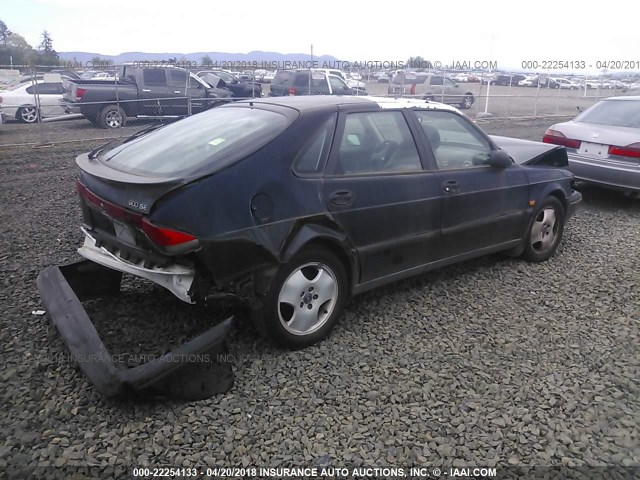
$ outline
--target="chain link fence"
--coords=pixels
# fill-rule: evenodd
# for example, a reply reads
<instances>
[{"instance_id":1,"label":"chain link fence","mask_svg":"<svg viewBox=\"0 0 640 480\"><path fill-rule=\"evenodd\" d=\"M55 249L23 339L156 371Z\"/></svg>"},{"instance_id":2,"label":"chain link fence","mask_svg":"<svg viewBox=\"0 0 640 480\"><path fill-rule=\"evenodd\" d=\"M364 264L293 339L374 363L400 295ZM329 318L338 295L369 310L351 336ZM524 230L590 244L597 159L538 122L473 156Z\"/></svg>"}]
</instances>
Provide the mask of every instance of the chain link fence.
<instances>
[{"instance_id":1,"label":"chain link fence","mask_svg":"<svg viewBox=\"0 0 640 480\"><path fill-rule=\"evenodd\" d=\"M231 101L269 97L274 73L261 70L239 72L189 69L146 62L150 65L125 64L105 66L99 70L75 69L68 68L45 72L37 68L0 70L0 105L5 125L0 126L0 147L15 146L39 146L57 143L103 140L129 136L151 122L169 122ZM474 78L468 74L448 72L386 73L367 71L363 72L339 72L346 84L360 87L352 90L354 94L399 98L429 99L459 106L471 118L571 117L603 98L634 93L634 85L585 77L574 77L570 80L543 75L534 77L512 74L480 74Z\"/></svg>"}]
</instances>

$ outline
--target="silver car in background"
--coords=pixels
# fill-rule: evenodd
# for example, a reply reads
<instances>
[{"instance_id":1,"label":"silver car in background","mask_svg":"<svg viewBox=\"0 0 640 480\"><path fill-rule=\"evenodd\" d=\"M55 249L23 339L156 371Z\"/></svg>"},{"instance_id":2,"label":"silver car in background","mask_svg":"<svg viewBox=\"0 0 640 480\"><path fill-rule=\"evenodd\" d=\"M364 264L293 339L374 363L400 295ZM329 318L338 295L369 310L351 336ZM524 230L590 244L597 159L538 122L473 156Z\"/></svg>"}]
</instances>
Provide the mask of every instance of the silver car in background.
<instances>
[{"instance_id":1,"label":"silver car in background","mask_svg":"<svg viewBox=\"0 0 640 480\"><path fill-rule=\"evenodd\" d=\"M602 100L580 114L574 119L568 122L553 125L544 133L543 142L566 146L569 163L567 169L573 172L576 179L630 192L640 193L640 96L609 97Z\"/></svg>"}]
</instances>

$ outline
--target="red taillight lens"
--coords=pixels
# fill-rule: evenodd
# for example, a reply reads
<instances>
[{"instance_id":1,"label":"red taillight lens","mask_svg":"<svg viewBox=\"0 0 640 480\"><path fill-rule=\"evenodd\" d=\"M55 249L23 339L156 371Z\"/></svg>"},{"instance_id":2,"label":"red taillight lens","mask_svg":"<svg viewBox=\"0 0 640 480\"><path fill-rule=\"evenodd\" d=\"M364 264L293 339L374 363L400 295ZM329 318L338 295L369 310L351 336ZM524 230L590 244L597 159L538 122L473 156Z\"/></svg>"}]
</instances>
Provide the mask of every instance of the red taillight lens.
<instances>
[{"instance_id":1,"label":"red taillight lens","mask_svg":"<svg viewBox=\"0 0 640 480\"><path fill-rule=\"evenodd\" d=\"M414 82L412 85L411 83L410 93L411 95L415 95L416 85Z\"/></svg>"},{"instance_id":2,"label":"red taillight lens","mask_svg":"<svg viewBox=\"0 0 640 480\"><path fill-rule=\"evenodd\" d=\"M640 143L636 143L625 146L609 146L608 152L610 155L614 155L635 158L640 158Z\"/></svg>"},{"instance_id":3,"label":"red taillight lens","mask_svg":"<svg viewBox=\"0 0 640 480\"><path fill-rule=\"evenodd\" d=\"M132 213L117 205L102 199L89 190L79 180L76 184L79 194L87 201L95 205L113 219L120 220L135 226L140 226L142 216L138 214Z\"/></svg>"},{"instance_id":4,"label":"red taillight lens","mask_svg":"<svg viewBox=\"0 0 640 480\"><path fill-rule=\"evenodd\" d=\"M296 93L296 88L294 87L290 87L288 90L288 95L295 95Z\"/></svg>"},{"instance_id":5,"label":"red taillight lens","mask_svg":"<svg viewBox=\"0 0 640 480\"><path fill-rule=\"evenodd\" d=\"M187 233L163 227L160 227L153 224L147 219L143 217L142 222L142 229L149 239L157 245L163 247L170 247L198 240L196 237Z\"/></svg>"},{"instance_id":6,"label":"red taillight lens","mask_svg":"<svg viewBox=\"0 0 640 480\"><path fill-rule=\"evenodd\" d=\"M139 214L130 212L119 206L102 199L94 194L78 181L77 186L78 191L85 200L94 204L112 218L118 220L122 221L132 226L140 228L152 242L160 247L172 247L185 244L190 242L197 241L197 237L187 233L152 224L147 218Z\"/></svg>"},{"instance_id":7,"label":"red taillight lens","mask_svg":"<svg viewBox=\"0 0 640 480\"><path fill-rule=\"evenodd\" d=\"M543 137L543 142L552 144L561 145L570 148L579 149L582 141L568 138L563 134L556 130L551 129L547 129Z\"/></svg>"},{"instance_id":8,"label":"red taillight lens","mask_svg":"<svg viewBox=\"0 0 640 480\"><path fill-rule=\"evenodd\" d=\"M76 91L76 100L79 101L82 99L85 94L87 90L83 88L77 88Z\"/></svg>"}]
</instances>

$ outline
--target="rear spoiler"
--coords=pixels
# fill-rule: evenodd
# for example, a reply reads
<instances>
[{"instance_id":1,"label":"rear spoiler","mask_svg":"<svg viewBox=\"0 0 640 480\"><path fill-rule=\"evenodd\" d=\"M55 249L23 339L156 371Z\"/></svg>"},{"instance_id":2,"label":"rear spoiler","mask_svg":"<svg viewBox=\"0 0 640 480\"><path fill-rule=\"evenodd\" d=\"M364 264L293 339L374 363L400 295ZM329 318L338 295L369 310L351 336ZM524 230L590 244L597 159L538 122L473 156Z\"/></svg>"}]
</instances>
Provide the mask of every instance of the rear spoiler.
<instances>
[{"instance_id":1,"label":"rear spoiler","mask_svg":"<svg viewBox=\"0 0 640 480\"><path fill-rule=\"evenodd\" d=\"M81 301L114 294L119 292L122 273L102 266L89 260L82 260L67 265L50 267L39 274L37 284L41 298L50 318L65 342L73 358L94 385L107 396L121 396L131 392L194 400L208 398L214 394L227 392L233 385L233 374L225 341L233 322L233 316L163 356L133 368L124 368L115 363L112 356L104 344L83 307Z\"/></svg>"},{"instance_id":2,"label":"rear spoiler","mask_svg":"<svg viewBox=\"0 0 640 480\"><path fill-rule=\"evenodd\" d=\"M506 151L511 156L515 163L525 165L543 165L564 168L568 166L568 159L565 147L557 145L508 137L490 135L490 137L499 148Z\"/></svg>"}]
</instances>

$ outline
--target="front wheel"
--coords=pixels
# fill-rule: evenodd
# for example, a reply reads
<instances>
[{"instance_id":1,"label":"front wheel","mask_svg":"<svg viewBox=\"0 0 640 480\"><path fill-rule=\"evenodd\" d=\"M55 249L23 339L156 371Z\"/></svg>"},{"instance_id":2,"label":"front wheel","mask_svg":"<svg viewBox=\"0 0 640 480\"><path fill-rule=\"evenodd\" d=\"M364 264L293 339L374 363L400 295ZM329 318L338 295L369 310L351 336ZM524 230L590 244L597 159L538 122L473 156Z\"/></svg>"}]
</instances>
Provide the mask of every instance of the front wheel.
<instances>
[{"instance_id":1,"label":"front wheel","mask_svg":"<svg viewBox=\"0 0 640 480\"><path fill-rule=\"evenodd\" d=\"M460 105L461 108L466 109L470 109L473 104L474 100L473 96L470 95L466 95L463 99L462 103Z\"/></svg>"},{"instance_id":2,"label":"front wheel","mask_svg":"<svg viewBox=\"0 0 640 480\"><path fill-rule=\"evenodd\" d=\"M261 321L267 334L279 345L289 348L300 348L314 344L324 339L336 324L345 303L348 292L346 271L341 261L332 253L325 249L313 246L306 249L296 255L278 272L269 291L266 296Z\"/></svg>"},{"instance_id":3,"label":"front wheel","mask_svg":"<svg viewBox=\"0 0 640 480\"><path fill-rule=\"evenodd\" d=\"M541 262L550 258L555 252L559 244L563 234L565 215L563 206L557 198L551 196L545 199L538 208L529 227L524 250L524 257L531 262Z\"/></svg>"},{"instance_id":4,"label":"front wheel","mask_svg":"<svg viewBox=\"0 0 640 480\"><path fill-rule=\"evenodd\" d=\"M36 107L28 106L30 107L22 107L18 110L17 114L17 118L20 122L29 124L37 122L39 117L38 111Z\"/></svg>"}]
</instances>

